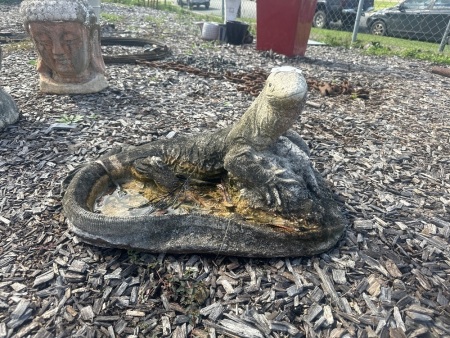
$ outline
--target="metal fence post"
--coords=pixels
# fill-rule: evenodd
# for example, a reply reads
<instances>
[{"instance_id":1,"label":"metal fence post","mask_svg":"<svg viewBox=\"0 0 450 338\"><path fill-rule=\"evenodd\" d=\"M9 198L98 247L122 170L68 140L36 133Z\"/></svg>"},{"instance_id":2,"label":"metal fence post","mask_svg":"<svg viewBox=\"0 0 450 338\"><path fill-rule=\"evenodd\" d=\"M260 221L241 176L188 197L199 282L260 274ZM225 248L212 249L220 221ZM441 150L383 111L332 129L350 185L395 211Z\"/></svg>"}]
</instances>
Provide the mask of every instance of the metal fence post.
<instances>
[{"instance_id":1,"label":"metal fence post","mask_svg":"<svg viewBox=\"0 0 450 338\"><path fill-rule=\"evenodd\" d=\"M450 18L449 21L447 25L446 29L442 38L439 48L439 52L443 52L444 50L445 45L447 44L448 38L450 31Z\"/></svg>"},{"instance_id":2,"label":"metal fence post","mask_svg":"<svg viewBox=\"0 0 450 338\"><path fill-rule=\"evenodd\" d=\"M354 25L352 37L352 41L351 41L353 44L356 40L358 31L359 31L360 20L364 3L364 0L359 0L358 6L355 23Z\"/></svg>"},{"instance_id":3,"label":"metal fence post","mask_svg":"<svg viewBox=\"0 0 450 338\"><path fill-rule=\"evenodd\" d=\"M101 0L89 0L88 2L89 4L92 8L97 18L97 23L99 23L100 19L101 4Z\"/></svg>"},{"instance_id":4,"label":"metal fence post","mask_svg":"<svg viewBox=\"0 0 450 338\"><path fill-rule=\"evenodd\" d=\"M222 0L222 22L224 22L225 18L225 0Z\"/></svg>"}]
</instances>

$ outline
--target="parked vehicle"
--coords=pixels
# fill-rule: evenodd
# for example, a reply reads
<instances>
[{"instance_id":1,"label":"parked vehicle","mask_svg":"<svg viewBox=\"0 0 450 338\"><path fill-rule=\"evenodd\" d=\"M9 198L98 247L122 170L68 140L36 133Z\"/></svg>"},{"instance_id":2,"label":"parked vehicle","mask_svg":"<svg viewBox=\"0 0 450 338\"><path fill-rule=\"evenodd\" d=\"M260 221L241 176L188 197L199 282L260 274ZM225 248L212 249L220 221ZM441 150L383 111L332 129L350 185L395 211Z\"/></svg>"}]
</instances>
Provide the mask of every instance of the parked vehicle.
<instances>
[{"instance_id":1,"label":"parked vehicle","mask_svg":"<svg viewBox=\"0 0 450 338\"><path fill-rule=\"evenodd\" d=\"M202 5L204 5L206 9L209 9L210 5L210 0L187 0L185 1L181 0L177 0L178 5L182 6L187 5L191 10L194 6L197 8L198 8Z\"/></svg>"},{"instance_id":2,"label":"parked vehicle","mask_svg":"<svg viewBox=\"0 0 450 338\"><path fill-rule=\"evenodd\" d=\"M356 16L359 0L318 0L315 13L313 20L313 26L315 27L322 28L329 27L330 23L335 22L340 22L345 27L353 27L356 19ZM367 11L372 9L374 5L374 0L365 0L363 6L363 11Z\"/></svg>"},{"instance_id":3,"label":"parked vehicle","mask_svg":"<svg viewBox=\"0 0 450 338\"><path fill-rule=\"evenodd\" d=\"M385 35L397 37L439 42L442 38L446 28L450 19L450 0L407 0L393 7L374 12L367 18L367 26L371 34L378 35Z\"/></svg>"}]
</instances>

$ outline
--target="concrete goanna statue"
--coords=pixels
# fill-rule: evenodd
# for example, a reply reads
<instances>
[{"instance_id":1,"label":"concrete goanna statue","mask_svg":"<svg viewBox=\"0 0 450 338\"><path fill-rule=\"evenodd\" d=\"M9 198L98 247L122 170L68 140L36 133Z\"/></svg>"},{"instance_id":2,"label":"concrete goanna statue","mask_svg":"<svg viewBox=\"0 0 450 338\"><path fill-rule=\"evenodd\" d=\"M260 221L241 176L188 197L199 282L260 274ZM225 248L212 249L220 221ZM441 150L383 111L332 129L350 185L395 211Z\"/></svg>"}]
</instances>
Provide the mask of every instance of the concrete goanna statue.
<instances>
[{"instance_id":1,"label":"concrete goanna statue","mask_svg":"<svg viewBox=\"0 0 450 338\"><path fill-rule=\"evenodd\" d=\"M234 126L211 133L160 140L125 150L102 158L79 169L71 179L63 199L64 210L73 232L88 242L99 245L145 250L155 252L188 253L208 253L247 256L269 257L311 255L326 251L335 245L345 231L345 221L332 193L321 176L310 164L308 146L297 133L290 129L300 114L306 101L307 85L300 71L292 67L281 67L273 70L266 81L264 89L240 119ZM202 213L125 216L110 216L93 212L94 201L111 182L133 175L153 182L161 190L171 194L189 181L212 181L231 182L248 206L269 213L280 215L295 225L288 228L249 221L236 215L226 217Z\"/></svg>"}]
</instances>

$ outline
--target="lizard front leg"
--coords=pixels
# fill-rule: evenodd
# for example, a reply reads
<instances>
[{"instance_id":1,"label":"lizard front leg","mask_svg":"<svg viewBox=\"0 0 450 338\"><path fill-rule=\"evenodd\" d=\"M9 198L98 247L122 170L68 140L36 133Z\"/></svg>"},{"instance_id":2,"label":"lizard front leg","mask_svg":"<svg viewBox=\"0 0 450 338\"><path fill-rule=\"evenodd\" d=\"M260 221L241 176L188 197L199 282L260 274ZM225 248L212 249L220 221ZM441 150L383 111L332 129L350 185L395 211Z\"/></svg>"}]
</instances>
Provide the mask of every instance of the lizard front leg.
<instances>
[{"instance_id":1,"label":"lizard front leg","mask_svg":"<svg viewBox=\"0 0 450 338\"><path fill-rule=\"evenodd\" d=\"M251 192L256 192L266 203L268 207L275 208L284 214L292 214L302 209L302 204L309 200L312 194L317 193L317 184L313 170L310 166L309 161L306 155L305 156L307 163L301 166L297 166L293 169L289 164L289 159L282 158L276 155L271 151L265 151L259 152L250 146L239 146L231 149L225 157L224 162L225 169ZM281 144L276 147L285 147Z\"/></svg>"},{"instance_id":2,"label":"lizard front leg","mask_svg":"<svg viewBox=\"0 0 450 338\"><path fill-rule=\"evenodd\" d=\"M168 165L166 165L160 157L156 156L152 156L145 158L136 160L134 163L134 168L138 174L146 179L154 181L158 188L161 190L169 192L174 190L181 186L182 182L171 169Z\"/></svg>"},{"instance_id":3,"label":"lizard front leg","mask_svg":"<svg viewBox=\"0 0 450 338\"><path fill-rule=\"evenodd\" d=\"M298 133L291 129L290 129L286 131L283 136L287 138L300 149L308 156L310 155L310 151L308 145Z\"/></svg>"}]
</instances>

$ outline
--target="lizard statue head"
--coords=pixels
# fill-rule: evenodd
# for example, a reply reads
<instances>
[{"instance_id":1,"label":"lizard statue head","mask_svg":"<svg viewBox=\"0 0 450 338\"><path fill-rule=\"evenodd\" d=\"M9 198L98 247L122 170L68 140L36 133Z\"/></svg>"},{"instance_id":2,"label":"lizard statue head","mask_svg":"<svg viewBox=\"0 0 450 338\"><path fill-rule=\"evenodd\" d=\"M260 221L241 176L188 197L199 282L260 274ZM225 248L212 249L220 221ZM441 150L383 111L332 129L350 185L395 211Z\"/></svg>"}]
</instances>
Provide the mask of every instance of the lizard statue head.
<instances>
[{"instance_id":1,"label":"lizard statue head","mask_svg":"<svg viewBox=\"0 0 450 338\"><path fill-rule=\"evenodd\" d=\"M272 144L289 129L292 127L298 117L301 113L306 101L307 91L307 84L300 69L288 66L280 67L274 68L268 77L262 91L242 117L240 121L233 127L227 137L227 141L231 146L237 143L241 144L250 145L256 149L260 150L266 148Z\"/></svg>"},{"instance_id":2,"label":"lizard statue head","mask_svg":"<svg viewBox=\"0 0 450 338\"><path fill-rule=\"evenodd\" d=\"M286 109L290 111L294 108L298 108L298 112L299 114L306 100L307 92L307 84L305 78L304 78L300 69L289 66L284 66L282 67L277 67L272 69L271 73L267 79L264 89L266 98L272 108L284 114Z\"/></svg>"}]
</instances>

